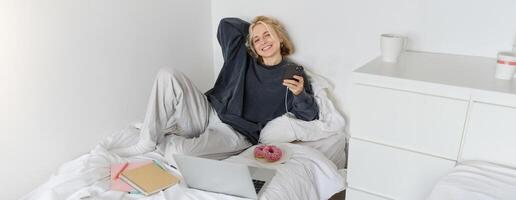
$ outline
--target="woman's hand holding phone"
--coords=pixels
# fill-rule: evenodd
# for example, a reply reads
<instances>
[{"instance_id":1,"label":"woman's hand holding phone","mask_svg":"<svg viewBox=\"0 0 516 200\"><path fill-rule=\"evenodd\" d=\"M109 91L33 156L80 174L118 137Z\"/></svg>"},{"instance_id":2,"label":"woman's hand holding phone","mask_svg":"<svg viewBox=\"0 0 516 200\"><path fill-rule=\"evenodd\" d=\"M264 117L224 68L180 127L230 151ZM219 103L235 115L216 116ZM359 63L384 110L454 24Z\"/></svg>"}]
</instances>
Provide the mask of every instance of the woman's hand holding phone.
<instances>
[{"instance_id":1,"label":"woman's hand holding phone","mask_svg":"<svg viewBox=\"0 0 516 200\"><path fill-rule=\"evenodd\" d=\"M283 85L287 87L293 94L297 96L298 95L302 93L304 89L304 79L303 77L298 75L294 75L293 78L296 80L290 79L284 79L283 81Z\"/></svg>"}]
</instances>

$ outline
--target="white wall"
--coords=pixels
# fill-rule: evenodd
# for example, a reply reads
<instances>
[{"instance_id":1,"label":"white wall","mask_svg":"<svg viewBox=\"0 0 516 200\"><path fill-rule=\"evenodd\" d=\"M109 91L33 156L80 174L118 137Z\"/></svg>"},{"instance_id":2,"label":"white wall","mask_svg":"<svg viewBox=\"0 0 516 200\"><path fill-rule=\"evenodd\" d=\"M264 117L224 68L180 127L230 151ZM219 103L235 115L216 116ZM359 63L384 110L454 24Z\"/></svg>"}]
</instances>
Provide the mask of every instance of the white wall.
<instances>
[{"instance_id":1,"label":"white wall","mask_svg":"<svg viewBox=\"0 0 516 200\"><path fill-rule=\"evenodd\" d=\"M380 55L379 46L379 34L384 33L398 33L407 35L410 39L408 48L413 50L494 57L499 50L510 50L516 33L516 0L477 0L473 1L465 0L388 0L325 0L321 1L301 0L296 1L282 0L268 0L256 1L242 0L238 1L230 0L212 0L212 27L215 32L220 19L227 16L234 16L249 19L257 15L267 15L275 17L282 22L291 36L297 51L292 57L296 61L333 81L336 87L336 96L344 113L348 112L350 96L349 92L351 71ZM214 38L214 53L215 75L219 71L222 64L220 49Z\"/></svg>"},{"instance_id":2,"label":"white wall","mask_svg":"<svg viewBox=\"0 0 516 200\"><path fill-rule=\"evenodd\" d=\"M142 119L154 76L159 67L172 66L184 71L203 91L213 85L210 8L210 0L182 1L156 0L152 1L128 0L62 0L36 1L0 0L0 150L2 157L0 168L0 199L17 199L48 179L58 166L90 150L103 138L123 128L128 124Z\"/></svg>"}]
</instances>

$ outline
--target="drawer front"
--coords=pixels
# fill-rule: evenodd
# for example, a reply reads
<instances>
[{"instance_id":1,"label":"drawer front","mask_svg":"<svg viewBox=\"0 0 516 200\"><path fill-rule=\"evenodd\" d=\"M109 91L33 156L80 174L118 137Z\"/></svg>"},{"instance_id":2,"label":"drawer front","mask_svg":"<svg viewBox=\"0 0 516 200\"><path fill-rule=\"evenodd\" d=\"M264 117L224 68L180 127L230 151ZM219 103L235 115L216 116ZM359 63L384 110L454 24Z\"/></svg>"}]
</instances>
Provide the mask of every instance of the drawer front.
<instances>
[{"instance_id":1,"label":"drawer front","mask_svg":"<svg viewBox=\"0 0 516 200\"><path fill-rule=\"evenodd\" d=\"M348 188L346 191L346 200L390 200L381 197L369 194L361 191L355 190L351 188Z\"/></svg>"},{"instance_id":2,"label":"drawer front","mask_svg":"<svg viewBox=\"0 0 516 200\"><path fill-rule=\"evenodd\" d=\"M465 135L463 148L461 158L461 160L481 160L494 162L511 166L516 166L516 108L475 102L472 105L471 113L468 124L468 129Z\"/></svg>"},{"instance_id":3,"label":"drawer front","mask_svg":"<svg viewBox=\"0 0 516 200\"><path fill-rule=\"evenodd\" d=\"M424 199L430 192L437 181L454 167L455 162L448 160L403 150L401 150L352 138L350 141L349 151L348 174L348 184L350 188L355 188L390 198L394 199L407 200Z\"/></svg>"},{"instance_id":4,"label":"drawer front","mask_svg":"<svg viewBox=\"0 0 516 200\"><path fill-rule=\"evenodd\" d=\"M357 84L353 84L353 99L350 122L351 136L354 137L377 142L452 159L457 159L467 111L468 102L463 100L453 99L397 90Z\"/></svg>"}]
</instances>

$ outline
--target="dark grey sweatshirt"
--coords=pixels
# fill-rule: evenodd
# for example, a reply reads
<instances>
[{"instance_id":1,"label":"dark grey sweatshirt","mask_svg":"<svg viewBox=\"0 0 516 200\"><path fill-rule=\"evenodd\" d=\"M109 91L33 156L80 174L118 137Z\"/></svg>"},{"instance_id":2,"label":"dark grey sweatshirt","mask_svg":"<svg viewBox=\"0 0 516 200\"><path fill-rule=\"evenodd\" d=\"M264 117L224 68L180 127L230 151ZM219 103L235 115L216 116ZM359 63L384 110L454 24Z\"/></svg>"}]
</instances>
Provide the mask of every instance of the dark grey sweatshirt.
<instances>
[{"instance_id":1,"label":"dark grey sweatshirt","mask_svg":"<svg viewBox=\"0 0 516 200\"><path fill-rule=\"evenodd\" d=\"M208 99L220 118L223 122L230 125L236 130L243 135L253 144L257 144L261 129L271 120L286 113L285 102L285 96L287 88L282 85L282 78L288 64L294 64L284 58L279 64L272 66L265 66L259 63L257 59L248 54L245 43L248 32L249 23L237 18L223 18L220 23L218 29L217 37L222 50L224 60L224 64L213 88L206 93ZM309 80L305 77L304 91L295 97L289 90L287 94L287 105L288 111L293 113L298 118L306 121L318 119L318 106L313 96L313 92Z\"/></svg>"}]
</instances>

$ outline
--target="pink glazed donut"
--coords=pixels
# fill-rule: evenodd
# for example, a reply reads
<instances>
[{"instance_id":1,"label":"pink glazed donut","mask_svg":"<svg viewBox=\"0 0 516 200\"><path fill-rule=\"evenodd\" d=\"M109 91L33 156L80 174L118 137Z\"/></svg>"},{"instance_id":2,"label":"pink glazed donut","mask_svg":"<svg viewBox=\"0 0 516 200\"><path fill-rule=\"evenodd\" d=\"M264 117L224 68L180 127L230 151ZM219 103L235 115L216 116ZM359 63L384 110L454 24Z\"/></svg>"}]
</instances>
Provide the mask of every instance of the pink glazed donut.
<instances>
[{"instance_id":1,"label":"pink glazed donut","mask_svg":"<svg viewBox=\"0 0 516 200\"><path fill-rule=\"evenodd\" d=\"M281 149L273 145L259 145L261 146L257 146L254 150L254 154L255 158L263 158L270 162L274 162L280 160L282 156L282 152Z\"/></svg>"},{"instance_id":2,"label":"pink glazed donut","mask_svg":"<svg viewBox=\"0 0 516 200\"><path fill-rule=\"evenodd\" d=\"M255 148L253 152L255 157L256 158L265 158L265 152L262 150L264 149L266 145L260 145L256 147Z\"/></svg>"}]
</instances>

